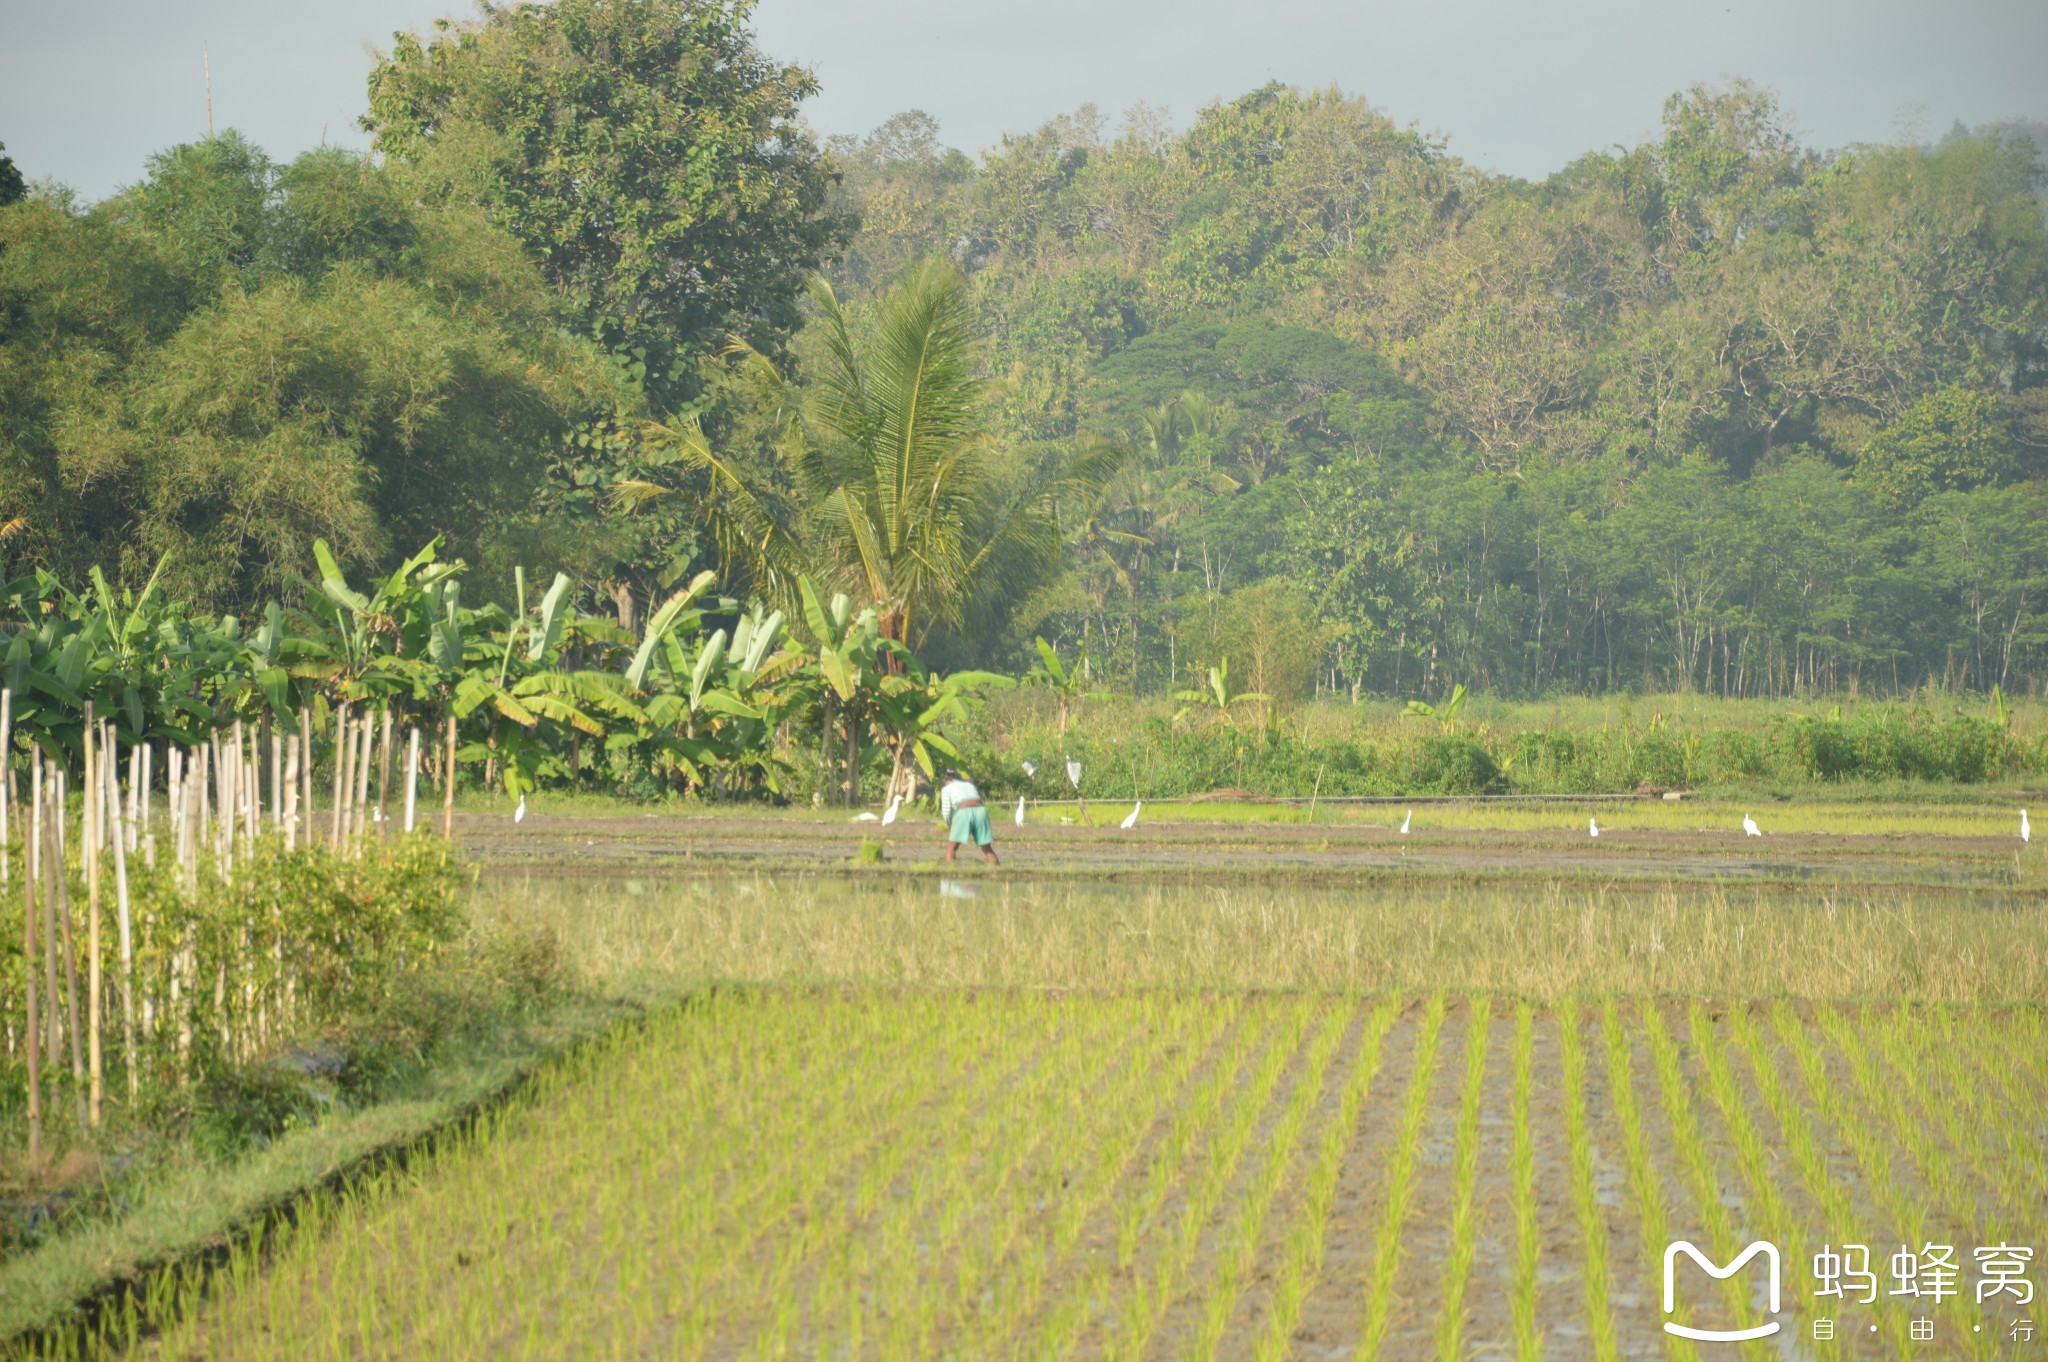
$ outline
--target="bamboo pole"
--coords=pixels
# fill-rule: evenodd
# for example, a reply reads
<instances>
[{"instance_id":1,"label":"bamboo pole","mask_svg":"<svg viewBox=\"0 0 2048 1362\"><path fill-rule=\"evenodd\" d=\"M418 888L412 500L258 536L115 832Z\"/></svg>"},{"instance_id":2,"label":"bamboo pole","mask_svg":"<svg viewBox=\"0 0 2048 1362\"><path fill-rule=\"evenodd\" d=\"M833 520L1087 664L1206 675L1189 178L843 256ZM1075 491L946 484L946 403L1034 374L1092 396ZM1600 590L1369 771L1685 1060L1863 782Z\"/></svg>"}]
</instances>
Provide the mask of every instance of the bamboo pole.
<instances>
[{"instance_id":1,"label":"bamboo pole","mask_svg":"<svg viewBox=\"0 0 2048 1362\"><path fill-rule=\"evenodd\" d=\"M11 861L5 850L10 844L10 819L9 798L11 786L12 689L0 688L0 890L5 890L11 883Z\"/></svg>"},{"instance_id":2,"label":"bamboo pole","mask_svg":"<svg viewBox=\"0 0 2048 1362\"><path fill-rule=\"evenodd\" d=\"M123 1057L130 1104L138 1098L138 1064L134 994L133 945L130 889L126 864L130 829L119 826L123 819L122 800L117 765L108 767L107 788L107 806L117 825L113 839L118 939L121 963L121 986L123 1021Z\"/></svg>"},{"instance_id":3,"label":"bamboo pole","mask_svg":"<svg viewBox=\"0 0 2048 1362\"><path fill-rule=\"evenodd\" d=\"M140 840L147 867L154 871L156 864L156 843L152 820L151 803L153 748L147 741L141 744L140 790L138 799ZM166 752L170 750L167 739Z\"/></svg>"},{"instance_id":4,"label":"bamboo pole","mask_svg":"<svg viewBox=\"0 0 2048 1362\"><path fill-rule=\"evenodd\" d=\"M315 842L314 823L315 807L313 775L314 755L311 710L309 706L302 706L299 711L300 789L299 794L300 816L306 845L310 848Z\"/></svg>"},{"instance_id":5,"label":"bamboo pole","mask_svg":"<svg viewBox=\"0 0 2048 1362\"><path fill-rule=\"evenodd\" d=\"M443 821L442 832L444 839L452 837L452 825L455 797L457 720L451 710L446 720L446 746L443 783L444 787Z\"/></svg>"},{"instance_id":6,"label":"bamboo pole","mask_svg":"<svg viewBox=\"0 0 2048 1362\"><path fill-rule=\"evenodd\" d=\"M39 1163L41 1150L41 1050L38 1032L40 1023L35 964L37 950L36 931L37 900L35 866L40 850L41 773L38 763L31 781L34 801L24 849L24 974L26 985L26 1054L28 1070L27 1114L28 1118L28 1160L31 1167ZM5 845L0 843L0 861L6 858Z\"/></svg>"},{"instance_id":7,"label":"bamboo pole","mask_svg":"<svg viewBox=\"0 0 2048 1362\"><path fill-rule=\"evenodd\" d=\"M346 803L351 774L350 729L347 704L343 702L335 710L334 800L330 820L330 850L338 853L341 849L346 823Z\"/></svg>"},{"instance_id":8,"label":"bamboo pole","mask_svg":"<svg viewBox=\"0 0 2048 1362\"><path fill-rule=\"evenodd\" d=\"M408 836L414 832L416 824L416 801L420 754L420 735L417 726L411 726L408 731L405 796L404 831Z\"/></svg>"},{"instance_id":9,"label":"bamboo pole","mask_svg":"<svg viewBox=\"0 0 2048 1362\"><path fill-rule=\"evenodd\" d=\"M359 723L358 754L358 766L354 796L352 835L356 857L360 859L370 813L370 786L374 754L373 726L371 714L366 710Z\"/></svg>"},{"instance_id":10,"label":"bamboo pole","mask_svg":"<svg viewBox=\"0 0 2048 1362\"><path fill-rule=\"evenodd\" d=\"M389 801L389 790L392 771L393 745L393 715L388 702L381 713L381 729L378 758L378 778L376 812L374 820L378 837L383 838Z\"/></svg>"},{"instance_id":11,"label":"bamboo pole","mask_svg":"<svg viewBox=\"0 0 2048 1362\"><path fill-rule=\"evenodd\" d=\"M127 850L132 854L138 850L138 836L141 819L141 785L143 777L145 754L150 748L146 738L131 745L129 752L128 783L123 821L128 842Z\"/></svg>"},{"instance_id":12,"label":"bamboo pole","mask_svg":"<svg viewBox=\"0 0 2048 1362\"><path fill-rule=\"evenodd\" d=\"M93 704L87 701L82 735L81 846L87 892L88 1067L89 1085L88 1107L90 1128L98 1129L101 1123L104 1094L102 933L100 869L104 818L100 802L101 771L104 755L99 744Z\"/></svg>"},{"instance_id":13,"label":"bamboo pole","mask_svg":"<svg viewBox=\"0 0 2048 1362\"><path fill-rule=\"evenodd\" d=\"M300 735L294 734L284 738L285 752L284 781L280 787L284 803L280 818L285 847L288 852L295 850L297 842L299 776L301 743Z\"/></svg>"},{"instance_id":14,"label":"bamboo pole","mask_svg":"<svg viewBox=\"0 0 2048 1362\"><path fill-rule=\"evenodd\" d=\"M270 753L270 786L272 802L273 829L281 835L284 830L288 797L285 775L284 736L275 725L266 721Z\"/></svg>"},{"instance_id":15,"label":"bamboo pole","mask_svg":"<svg viewBox=\"0 0 2048 1362\"><path fill-rule=\"evenodd\" d=\"M60 1062L61 1032L61 997L57 982L56 956L58 935L54 881L49 874L50 850L44 839L45 810L56 794L46 762L39 750L32 757L35 764L34 803L37 837L33 873L42 879L44 996L46 1004L44 1035L45 1062L54 1070Z\"/></svg>"},{"instance_id":16,"label":"bamboo pole","mask_svg":"<svg viewBox=\"0 0 2048 1362\"><path fill-rule=\"evenodd\" d=\"M54 785L56 795L52 811L52 821L56 829L54 862L56 871L65 983L65 1030L71 1053L75 1106L79 1126L83 1129L87 1123L87 1076L81 1018L83 1012L78 991L77 948L72 923L72 908L66 871L64 817L68 802L68 773L56 766Z\"/></svg>"}]
</instances>

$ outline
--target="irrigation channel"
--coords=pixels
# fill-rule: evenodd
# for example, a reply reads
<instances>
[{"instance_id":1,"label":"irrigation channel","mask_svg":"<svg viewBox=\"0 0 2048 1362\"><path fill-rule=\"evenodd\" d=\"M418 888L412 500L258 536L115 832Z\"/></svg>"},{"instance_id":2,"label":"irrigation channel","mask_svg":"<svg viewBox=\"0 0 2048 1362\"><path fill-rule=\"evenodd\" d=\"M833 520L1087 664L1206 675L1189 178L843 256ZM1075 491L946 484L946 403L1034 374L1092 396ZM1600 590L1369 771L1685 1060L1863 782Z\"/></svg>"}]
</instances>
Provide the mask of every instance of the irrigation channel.
<instances>
[{"instance_id":1,"label":"irrigation channel","mask_svg":"<svg viewBox=\"0 0 2048 1362\"><path fill-rule=\"evenodd\" d=\"M1737 809L1604 808L1597 847L1574 810L1441 808L1400 835L1383 809L1326 812L1324 822L1190 821L1005 824L1003 871L938 864L932 827L850 825L842 815L456 817L456 835L480 869L474 907L487 919L555 929L584 978L678 980L680 1001L580 1052L426 1158L308 1203L291 1232L233 1264L131 1356L190 1359L371 1357L2014 1358L2044 1355L2016 1333L2041 1305L1978 1287L2022 1249L2036 1290L2048 1241L2048 877L1990 806L1759 810L1785 831L1744 839ZM1781 1247L1782 1309L1772 1316L1761 1273L1685 1281L1692 1323L1782 1326L1761 1342L1698 1347L1663 1330L1663 1252L1680 1238L1724 1262L1756 1238ZM1894 1295L1893 1257L1952 1245L1955 1295ZM1828 1295L1815 1255L1865 1245L1878 1291Z\"/></svg>"}]
</instances>

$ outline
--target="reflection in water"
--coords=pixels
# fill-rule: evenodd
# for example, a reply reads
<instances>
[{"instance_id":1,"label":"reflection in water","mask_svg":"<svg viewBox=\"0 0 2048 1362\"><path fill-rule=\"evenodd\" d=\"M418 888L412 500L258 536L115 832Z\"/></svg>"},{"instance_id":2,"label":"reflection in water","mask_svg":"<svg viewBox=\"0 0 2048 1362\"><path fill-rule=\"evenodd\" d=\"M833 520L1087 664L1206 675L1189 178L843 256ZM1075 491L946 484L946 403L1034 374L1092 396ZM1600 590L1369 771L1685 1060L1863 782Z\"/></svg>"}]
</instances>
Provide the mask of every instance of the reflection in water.
<instances>
[{"instance_id":1,"label":"reflection in water","mask_svg":"<svg viewBox=\"0 0 2048 1362\"><path fill-rule=\"evenodd\" d=\"M939 893L941 897L972 899L978 894L978 887L965 882L941 878L939 882Z\"/></svg>"}]
</instances>

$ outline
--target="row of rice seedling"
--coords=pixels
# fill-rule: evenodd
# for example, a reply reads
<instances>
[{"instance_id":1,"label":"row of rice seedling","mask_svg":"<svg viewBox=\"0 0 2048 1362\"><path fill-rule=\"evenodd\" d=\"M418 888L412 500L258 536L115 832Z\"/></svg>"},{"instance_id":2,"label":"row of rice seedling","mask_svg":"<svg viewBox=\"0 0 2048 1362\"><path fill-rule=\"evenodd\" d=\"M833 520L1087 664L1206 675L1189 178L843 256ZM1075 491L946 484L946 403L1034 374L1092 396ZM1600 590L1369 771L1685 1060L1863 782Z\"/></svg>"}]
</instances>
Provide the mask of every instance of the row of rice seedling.
<instances>
[{"instance_id":1,"label":"row of rice seedling","mask_svg":"<svg viewBox=\"0 0 2048 1362\"><path fill-rule=\"evenodd\" d=\"M1883 1131L1864 1119L1864 1113L1834 1081L1821 1048L1815 1044L1803 1020L1789 1004L1780 1003L1773 1009L1773 1030L1800 1073L1803 1095L1798 1107L1815 1114L1852 1152L1861 1181L1868 1190L1877 1211L1901 1239L1919 1233L1926 1218L1918 1197L1912 1194L1899 1177L1893 1153ZM1908 1322L1889 1297L1880 1296L1878 1322L1895 1349L1902 1353L1908 1345ZM1846 1218L1832 1221L1829 1229L1845 1237L1851 1222Z\"/></svg>"},{"instance_id":2,"label":"row of rice seedling","mask_svg":"<svg viewBox=\"0 0 2048 1362\"><path fill-rule=\"evenodd\" d=\"M1640 1226L1640 1240L1645 1256L1641 1264L1647 1283L1657 1284L1661 1275L1663 1248L1673 1239L1663 1188L1650 1148L1648 1133L1636 1095L1632 1048L1616 1000L1609 998L1602 1006L1602 1029L1606 1048L1610 1099L1619 1128L1631 1202ZM1677 1362L1698 1356L1693 1342L1668 1333L1663 1335L1665 1355Z\"/></svg>"},{"instance_id":3,"label":"row of rice seedling","mask_svg":"<svg viewBox=\"0 0 2048 1362\"><path fill-rule=\"evenodd\" d=\"M1181 1183L1181 1213L1164 1226L1150 1263L1137 1269L1104 1344L1105 1354L1113 1358L1142 1358L1167 1311L1180 1297L1208 1222L1222 1199L1299 1050L1304 1044L1314 1005L1305 998L1293 1001L1274 1024L1274 1035L1242 1090L1236 1094L1203 1144L1201 1157L1192 1160Z\"/></svg>"},{"instance_id":4,"label":"row of rice seedling","mask_svg":"<svg viewBox=\"0 0 2048 1362\"><path fill-rule=\"evenodd\" d=\"M1465 1319L1465 1295L1477 1249L1477 1229L1474 1204L1478 1170L1480 1110L1486 1074L1487 1042L1491 1013L1490 1001L1483 997L1473 1000L1465 1038L1465 1069L1454 1155L1455 1205L1452 1217L1450 1255L1443 1269L1444 1299L1437 1321L1437 1355L1439 1362L1459 1362Z\"/></svg>"},{"instance_id":5,"label":"row of rice seedling","mask_svg":"<svg viewBox=\"0 0 2048 1362\"><path fill-rule=\"evenodd\" d=\"M1391 1000L1378 1006L1365 1020L1348 1081L1342 1091L1336 1117L1325 1126L1297 1208L1296 1217L1285 1238L1281 1263L1266 1327L1256 1338L1254 1356L1261 1362L1273 1362L1284 1355L1303 1304L1317 1282L1325 1252L1327 1221L1339 1178L1366 1099L1380 1067L1383 1042L1396 1016L1396 1004Z\"/></svg>"},{"instance_id":6,"label":"row of rice seedling","mask_svg":"<svg viewBox=\"0 0 2048 1362\"><path fill-rule=\"evenodd\" d=\"M1595 1183L1595 1161L1586 1105L1586 1059L1576 1000L1566 999L1558 1008L1557 1021L1570 1161L1571 1197L1583 1245L1582 1287L1588 1333L1596 1362L1612 1362L1618 1355L1611 1305L1606 1225Z\"/></svg>"},{"instance_id":7,"label":"row of rice seedling","mask_svg":"<svg viewBox=\"0 0 2048 1362\"><path fill-rule=\"evenodd\" d=\"M1977 1034L1964 1036L1956 1010L1945 1006L1931 1009L1934 1026L1918 1028L1915 1058L1941 1065L1952 1099L1962 1103L1965 1119L1997 1137L2000 1148L1988 1158L2008 1176L1993 1182L2017 1202L2031 1196L2037 1204L2048 1200L2048 1146L2009 1114L2039 1106L2039 1096L2022 1091L2020 1076L2004 1058L2014 1028L2009 1017L1999 1016L1995 1022L1979 1017Z\"/></svg>"},{"instance_id":8,"label":"row of rice seedling","mask_svg":"<svg viewBox=\"0 0 2048 1362\"><path fill-rule=\"evenodd\" d=\"M1127 1053L1129 1003L1090 1008L1085 1024L1063 1032L997 1101L980 1106L957 1102L933 1125L948 1133L939 1151L918 1170L905 1170L870 1213L862 1206L844 1221L828 1215L807 1225L807 1248L853 1247L837 1256L821 1255L805 1291L793 1292L794 1272L786 1260L770 1276L777 1297L809 1295L811 1334L833 1355L858 1356L870 1328L884 1356L929 1356L942 1314L955 1298L939 1280L947 1263L962 1268L960 1240L970 1216L993 1226L1002 1219L1005 1189L1019 1165L1033 1160L1055 1127L1071 1127L1119 1097L1112 1077L1143 1062ZM903 1141L905 1153L917 1142Z\"/></svg>"},{"instance_id":9,"label":"row of rice seedling","mask_svg":"<svg viewBox=\"0 0 2048 1362\"><path fill-rule=\"evenodd\" d=\"M1379 1356L1391 1321L1394 1282L1401 1258L1401 1239L1413 1195L1416 1155L1427 1116L1446 1004L1443 993L1431 996L1418 1035L1413 1069L1403 1106L1399 1135L1389 1155L1383 1211L1376 1234L1359 1343L1354 1356L1366 1362Z\"/></svg>"},{"instance_id":10,"label":"row of rice seedling","mask_svg":"<svg viewBox=\"0 0 2048 1362\"><path fill-rule=\"evenodd\" d=\"M1237 1206L1237 1214L1219 1227L1211 1280L1201 1294L1202 1311L1192 1345L1183 1351L1189 1356L1204 1359L1215 1357L1264 1241L1265 1224L1288 1174L1292 1172L1294 1151L1312 1114L1322 1105L1327 1064L1351 1026L1353 1008L1339 1005L1330 1007L1294 1081L1293 1093L1278 1122L1265 1138L1266 1155Z\"/></svg>"},{"instance_id":11,"label":"row of rice seedling","mask_svg":"<svg viewBox=\"0 0 2048 1362\"><path fill-rule=\"evenodd\" d=\"M1044 1221L1005 1262L993 1261L990 1267L1006 1269L985 1289L982 1302L964 1302L953 1350L961 1355L994 1356L1044 1301L1049 1283L1068 1265L1085 1230L1103 1212L1107 1200L1133 1165L1145 1135L1191 1098L1197 1071L1210 1060L1228 1028L1238 1019L1237 1007L1183 1005L1174 1032L1164 1040L1164 1060L1151 1070L1139 1063L1128 1066L1132 1084L1140 1090L1128 1099L1105 1104L1106 1126L1084 1130L1072 1125L1062 1126L1048 1168L1076 1170L1078 1183L1064 1180L1058 1196L1050 1196Z\"/></svg>"},{"instance_id":12,"label":"row of rice seedling","mask_svg":"<svg viewBox=\"0 0 2048 1362\"><path fill-rule=\"evenodd\" d=\"M1802 1251L1810 1237L1805 1228L1811 1224L1795 1213L1777 1172L1778 1143L1767 1140L1752 1113L1752 1098L1740 1085L1725 1042L1704 1005L1695 999L1688 1008L1689 1031L1716 1111L1734 1149L1745 1192L1750 1224L1746 1228L1747 1238L1766 1238L1786 1249L1785 1272L1791 1284L1791 1299L1816 1301L1812 1254ZM1732 1242L1723 1251L1733 1251Z\"/></svg>"},{"instance_id":13,"label":"row of rice seedling","mask_svg":"<svg viewBox=\"0 0 2048 1362\"><path fill-rule=\"evenodd\" d=\"M1510 1304L1517 1358L1522 1362L1539 1362L1543 1355L1542 1334L1538 1320L1538 1264L1541 1242L1537 1197L1532 1113L1534 1057L1534 1008L1525 1001L1516 1007L1513 1059L1513 1141L1510 1159L1516 1234Z\"/></svg>"},{"instance_id":14,"label":"row of rice seedling","mask_svg":"<svg viewBox=\"0 0 2048 1362\"><path fill-rule=\"evenodd\" d=\"M1683 1071L1679 1047L1657 1005L1646 1003L1639 1010L1649 1044L1678 1164L1691 1194L1695 1227L1702 1232L1708 1245L1725 1254L1738 1240L1724 1200L1721 1181L1709 1146L1697 1119L1692 1090ZM1741 1278L1733 1277L1722 1280L1720 1293L1731 1318L1742 1319L1748 1314ZM1741 1344L1744 1355L1759 1360L1765 1355L1758 1340Z\"/></svg>"}]
</instances>

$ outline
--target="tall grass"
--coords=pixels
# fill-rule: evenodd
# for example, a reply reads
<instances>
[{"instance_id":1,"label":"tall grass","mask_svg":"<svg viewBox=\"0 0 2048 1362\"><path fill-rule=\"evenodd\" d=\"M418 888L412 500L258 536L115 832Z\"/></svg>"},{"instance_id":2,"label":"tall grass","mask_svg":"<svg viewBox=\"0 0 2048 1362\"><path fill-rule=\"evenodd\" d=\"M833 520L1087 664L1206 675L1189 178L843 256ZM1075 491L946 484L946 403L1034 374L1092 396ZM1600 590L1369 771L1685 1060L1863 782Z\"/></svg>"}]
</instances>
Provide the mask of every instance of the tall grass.
<instances>
[{"instance_id":1,"label":"tall grass","mask_svg":"<svg viewBox=\"0 0 2048 1362\"><path fill-rule=\"evenodd\" d=\"M486 879L472 909L482 924L553 931L584 976L612 985L638 977L1010 988L1294 988L1369 992L1455 989L1551 1000L1577 993L2032 1003L2048 996L2048 916L1994 911L1966 899L1903 887L1789 897L1712 885L1626 890L1594 887L1462 888L1397 883L1342 891L1285 885L1131 888L1050 882L971 880L975 898L948 897L929 879L856 881L827 874L739 874L653 880Z\"/></svg>"}]
</instances>

